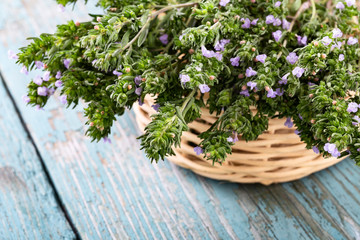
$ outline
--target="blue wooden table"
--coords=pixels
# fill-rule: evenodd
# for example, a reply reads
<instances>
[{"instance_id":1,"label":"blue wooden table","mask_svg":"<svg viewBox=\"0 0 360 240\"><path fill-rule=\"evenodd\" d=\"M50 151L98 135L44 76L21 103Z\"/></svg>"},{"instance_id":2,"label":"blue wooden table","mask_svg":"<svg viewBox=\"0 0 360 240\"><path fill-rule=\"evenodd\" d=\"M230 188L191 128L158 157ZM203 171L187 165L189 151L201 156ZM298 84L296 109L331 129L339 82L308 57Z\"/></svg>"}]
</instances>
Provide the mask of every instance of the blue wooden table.
<instances>
[{"instance_id":1,"label":"blue wooden table","mask_svg":"<svg viewBox=\"0 0 360 240\"><path fill-rule=\"evenodd\" d=\"M0 0L0 6L0 152L0 239L209 239L360 239L360 167L356 167L351 160L347 159L337 165L299 181L269 186L255 185L242 185L205 179L165 161L156 165L150 163L139 149L139 142L135 139L140 133L135 124L133 112L128 112L115 124L112 144L92 143L85 137L81 109L65 110L57 100L52 100L43 112L24 106L21 98L25 93L30 78L22 75L18 66L7 59L8 49L15 50L26 43L25 37L36 36L42 32L53 32L56 25L70 19L87 20L86 11L98 12L100 10L79 4L73 13L69 7L65 13L59 13L53 0Z\"/></svg>"}]
</instances>

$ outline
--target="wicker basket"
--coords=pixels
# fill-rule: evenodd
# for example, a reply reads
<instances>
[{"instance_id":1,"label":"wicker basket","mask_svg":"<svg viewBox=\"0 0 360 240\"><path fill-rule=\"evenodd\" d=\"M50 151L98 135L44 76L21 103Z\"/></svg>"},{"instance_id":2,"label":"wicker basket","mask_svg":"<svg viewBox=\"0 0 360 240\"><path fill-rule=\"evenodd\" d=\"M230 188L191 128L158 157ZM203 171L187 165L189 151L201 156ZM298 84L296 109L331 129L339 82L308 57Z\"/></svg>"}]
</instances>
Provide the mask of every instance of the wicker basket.
<instances>
[{"instance_id":1,"label":"wicker basket","mask_svg":"<svg viewBox=\"0 0 360 240\"><path fill-rule=\"evenodd\" d=\"M196 155L193 149L201 141L197 136L198 133L207 130L217 117L209 114L208 110L205 107L202 111L202 118L193 122L189 126L190 130L183 133L181 140L181 148L174 149L176 155L166 158L176 164L182 167L190 169L196 173L203 176L214 179L242 183L260 183L266 185L274 183L285 182L296 180L326 168L341 161L343 159L332 158L323 158L320 154L316 154L311 150L307 150L304 144L294 132L295 128L290 129L284 126L285 119L270 119L268 131L258 137L258 140L246 142L242 140L238 141L233 147L232 154L228 156L226 160L222 165L218 164L212 165L212 162L204 159L202 155ZM150 115L156 113L152 107L153 101L151 98L146 98L142 106L136 105L134 107L137 123L142 131L150 121Z\"/></svg>"}]
</instances>

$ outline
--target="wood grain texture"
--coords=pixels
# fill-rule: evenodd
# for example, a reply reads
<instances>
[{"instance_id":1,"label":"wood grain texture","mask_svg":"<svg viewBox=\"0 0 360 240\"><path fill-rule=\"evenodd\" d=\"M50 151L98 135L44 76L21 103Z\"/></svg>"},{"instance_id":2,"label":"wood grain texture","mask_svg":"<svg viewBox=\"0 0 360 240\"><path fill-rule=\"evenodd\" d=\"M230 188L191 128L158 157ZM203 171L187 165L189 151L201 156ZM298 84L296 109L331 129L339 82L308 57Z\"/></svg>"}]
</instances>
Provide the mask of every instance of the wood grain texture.
<instances>
[{"instance_id":1,"label":"wood grain texture","mask_svg":"<svg viewBox=\"0 0 360 240\"><path fill-rule=\"evenodd\" d=\"M66 220L63 213L55 199L53 190L49 184L43 170L35 150L27 135L9 98L0 79L0 160L0 239L72 239L75 237Z\"/></svg>"},{"instance_id":2,"label":"wood grain texture","mask_svg":"<svg viewBox=\"0 0 360 240\"><path fill-rule=\"evenodd\" d=\"M259 185L240 185L206 179L166 162L151 165L139 149L139 143L135 138L140 133L136 128L133 114L129 111L116 123L112 140L114 144L92 143L84 135L83 120L80 109L66 110L60 106L57 100L52 100L44 111L37 111L23 105L21 97L25 92L25 86L29 79L19 73L20 68L15 66L3 53L0 57L0 68L37 145L55 184L57 191L82 239L360 239L360 222L359 193L360 170L351 160L347 160L329 169L299 181L266 187ZM25 37L37 35L41 32L52 32L55 25L71 17L81 20L85 18L86 8L80 6L75 13L58 13L53 2L45 0L2 0L0 4L0 52L5 53L9 49L15 49L23 45Z\"/></svg>"}]
</instances>

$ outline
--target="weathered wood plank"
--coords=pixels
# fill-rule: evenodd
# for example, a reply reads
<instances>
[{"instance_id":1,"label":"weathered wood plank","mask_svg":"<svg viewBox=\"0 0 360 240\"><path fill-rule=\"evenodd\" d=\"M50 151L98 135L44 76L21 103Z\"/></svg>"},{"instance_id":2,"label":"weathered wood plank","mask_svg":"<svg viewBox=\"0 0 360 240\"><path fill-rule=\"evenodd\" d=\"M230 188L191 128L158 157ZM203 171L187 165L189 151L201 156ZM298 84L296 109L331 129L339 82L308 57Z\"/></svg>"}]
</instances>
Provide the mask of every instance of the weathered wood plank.
<instances>
[{"instance_id":1,"label":"weathered wood plank","mask_svg":"<svg viewBox=\"0 0 360 240\"><path fill-rule=\"evenodd\" d=\"M0 235L0 239L72 239L75 237L60 208L54 196L54 192L47 180L35 150L27 135L9 98L0 79L0 149Z\"/></svg>"},{"instance_id":2,"label":"weathered wood plank","mask_svg":"<svg viewBox=\"0 0 360 240\"><path fill-rule=\"evenodd\" d=\"M177 167L167 162L152 166L139 149L139 144L135 137L140 133L135 126L134 117L130 112L120 119L114 128L113 145L91 143L84 135L83 120L80 110L75 111L59 108L58 101L51 101L44 111L37 112L33 109L21 105L21 97L25 92L26 78L19 73L19 68L8 61L5 56L0 56L0 66L13 95L21 106L20 110L28 125L70 216L83 239L154 239L346 239L359 238L360 220L359 196L360 169L348 159L334 167L300 181L267 187L259 185L240 185L209 180ZM8 7L18 7L10 11L4 11L0 18L0 52L6 52L9 48L14 49L24 44L25 37L53 31L55 25L74 15L68 13L58 14L54 3L43 0L3 0L1 4ZM83 6L75 12L83 19L86 10ZM46 20L49 16L53 16L50 21ZM19 31L12 31L16 27Z\"/></svg>"}]
</instances>

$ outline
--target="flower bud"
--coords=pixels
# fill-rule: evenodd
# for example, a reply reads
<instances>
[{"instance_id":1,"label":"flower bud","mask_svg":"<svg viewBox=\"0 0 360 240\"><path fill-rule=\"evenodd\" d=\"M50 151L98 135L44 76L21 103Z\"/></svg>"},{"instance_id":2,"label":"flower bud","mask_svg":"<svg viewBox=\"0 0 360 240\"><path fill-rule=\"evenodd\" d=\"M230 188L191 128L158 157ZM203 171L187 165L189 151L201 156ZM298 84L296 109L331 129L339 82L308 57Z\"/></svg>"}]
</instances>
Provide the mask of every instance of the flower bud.
<instances>
[{"instance_id":1,"label":"flower bud","mask_svg":"<svg viewBox=\"0 0 360 240\"><path fill-rule=\"evenodd\" d=\"M213 21L215 23L219 22L217 21L219 20L214 18Z\"/></svg>"},{"instance_id":2,"label":"flower bud","mask_svg":"<svg viewBox=\"0 0 360 240\"><path fill-rule=\"evenodd\" d=\"M194 54L195 50L194 52L194 49L189 49L188 53L189 51L189 54Z\"/></svg>"},{"instance_id":3,"label":"flower bud","mask_svg":"<svg viewBox=\"0 0 360 240\"><path fill-rule=\"evenodd\" d=\"M133 89L132 88L132 85L128 85L127 88L129 90Z\"/></svg>"},{"instance_id":4,"label":"flower bud","mask_svg":"<svg viewBox=\"0 0 360 240\"><path fill-rule=\"evenodd\" d=\"M89 126L90 124L90 126L94 126L94 122L90 122Z\"/></svg>"},{"instance_id":5,"label":"flower bud","mask_svg":"<svg viewBox=\"0 0 360 240\"><path fill-rule=\"evenodd\" d=\"M309 94L309 98L313 98L314 95L313 94Z\"/></svg>"},{"instance_id":6,"label":"flower bud","mask_svg":"<svg viewBox=\"0 0 360 240\"><path fill-rule=\"evenodd\" d=\"M212 82L215 78L215 76L210 76L209 78Z\"/></svg>"},{"instance_id":7,"label":"flower bud","mask_svg":"<svg viewBox=\"0 0 360 240\"><path fill-rule=\"evenodd\" d=\"M241 44L245 44L247 42L245 40L241 40L240 43Z\"/></svg>"},{"instance_id":8,"label":"flower bud","mask_svg":"<svg viewBox=\"0 0 360 240\"><path fill-rule=\"evenodd\" d=\"M316 48L319 44L319 42L318 41L314 41L314 46L316 46Z\"/></svg>"},{"instance_id":9,"label":"flower bud","mask_svg":"<svg viewBox=\"0 0 360 240\"><path fill-rule=\"evenodd\" d=\"M257 51L256 50L256 48L252 47L251 50L253 52Z\"/></svg>"},{"instance_id":10,"label":"flower bud","mask_svg":"<svg viewBox=\"0 0 360 240\"><path fill-rule=\"evenodd\" d=\"M95 30L99 30L99 26L97 25L95 25L94 28Z\"/></svg>"},{"instance_id":11,"label":"flower bud","mask_svg":"<svg viewBox=\"0 0 360 240\"><path fill-rule=\"evenodd\" d=\"M265 88L266 91L269 91L270 89L269 85L268 87L267 85Z\"/></svg>"},{"instance_id":12,"label":"flower bud","mask_svg":"<svg viewBox=\"0 0 360 240\"><path fill-rule=\"evenodd\" d=\"M337 101L335 100L331 102L333 103L331 104L336 105L337 103Z\"/></svg>"},{"instance_id":13,"label":"flower bud","mask_svg":"<svg viewBox=\"0 0 360 240\"><path fill-rule=\"evenodd\" d=\"M104 111L101 111L101 115L104 115Z\"/></svg>"},{"instance_id":14,"label":"flower bud","mask_svg":"<svg viewBox=\"0 0 360 240\"><path fill-rule=\"evenodd\" d=\"M125 71L128 73L132 70L128 67L124 69L126 70Z\"/></svg>"},{"instance_id":15,"label":"flower bud","mask_svg":"<svg viewBox=\"0 0 360 240\"><path fill-rule=\"evenodd\" d=\"M146 78L142 78L142 81L145 82L146 80Z\"/></svg>"},{"instance_id":16,"label":"flower bud","mask_svg":"<svg viewBox=\"0 0 360 240\"><path fill-rule=\"evenodd\" d=\"M101 17L97 17L97 21L99 22L103 19Z\"/></svg>"},{"instance_id":17,"label":"flower bud","mask_svg":"<svg viewBox=\"0 0 360 240\"><path fill-rule=\"evenodd\" d=\"M311 119L310 123L311 122L313 125L315 123L315 119Z\"/></svg>"},{"instance_id":18,"label":"flower bud","mask_svg":"<svg viewBox=\"0 0 360 240\"><path fill-rule=\"evenodd\" d=\"M321 54L321 58L324 59L326 58L326 54Z\"/></svg>"},{"instance_id":19,"label":"flower bud","mask_svg":"<svg viewBox=\"0 0 360 240\"><path fill-rule=\"evenodd\" d=\"M75 24L78 28L80 26L80 22L76 21Z\"/></svg>"},{"instance_id":20,"label":"flower bud","mask_svg":"<svg viewBox=\"0 0 360 240\"><path fill-rule=\"evenodd\" d=\"M242 90L246 90L247 88L246 84L245 86L244 84L242 87Z\"/></svg>"},{"instance_id":21,"label":"flower bud","mask_svg":"<svg viewBox=\"0 0 360 240\"><path fill-rule=\"evenodd\" d=\"M314 71L312 71L312 75L316 75L316 72Z\"/></svg>"},{"instance_id":22,"label":"flower bud","mask_svg":"<svg viewBox=\"0 0 360 240\"><path fill-rule=\"evenodd\" d=\"M240 79L244 78L244 74L239 74L238 77Z\"/></svg>"},{"instance_id":23,"label":"flower bud","mask_svg":"<svg viewBox=\"0 0 360 240\"><path fill-rule=\"evenodd\" d=\"M238 16L237 14L234 18L235 20L239 20L240 18L239 14Z\"/></svg>"}]
</instances>

